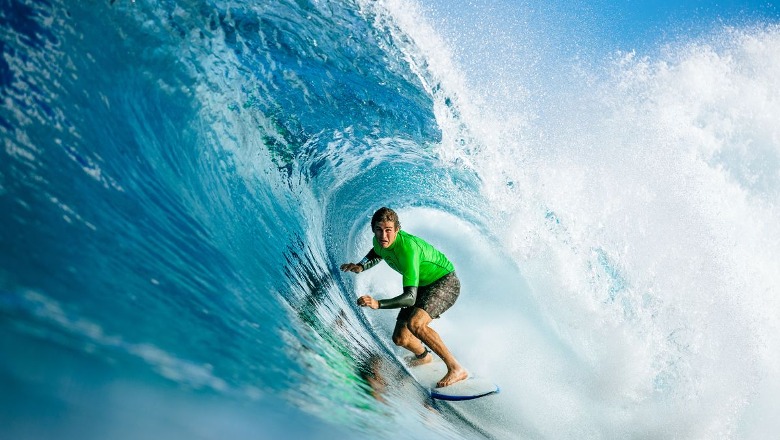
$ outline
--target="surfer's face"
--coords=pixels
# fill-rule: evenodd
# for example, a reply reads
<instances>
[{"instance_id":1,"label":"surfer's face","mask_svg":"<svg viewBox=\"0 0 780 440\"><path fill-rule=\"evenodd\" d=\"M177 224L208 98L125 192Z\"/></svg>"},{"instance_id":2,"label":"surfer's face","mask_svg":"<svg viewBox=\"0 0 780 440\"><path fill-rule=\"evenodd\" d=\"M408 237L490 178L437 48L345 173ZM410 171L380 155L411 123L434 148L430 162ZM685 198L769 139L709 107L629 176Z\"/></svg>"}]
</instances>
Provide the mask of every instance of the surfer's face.
<instances>
[{"instance_id":1,"label":"surfer's face","mask_svg":"<svg viewBox=\"0 0 780 440\"><path fill-rule=\"evenodd\" d=\"M399 229L395 227L394 222L389 221L385 222L380 222L375 224L373 228L374 233L376 238L378 242L382 248L387 248L392 245L396 238Z\"/></svg>"}]
</instances>

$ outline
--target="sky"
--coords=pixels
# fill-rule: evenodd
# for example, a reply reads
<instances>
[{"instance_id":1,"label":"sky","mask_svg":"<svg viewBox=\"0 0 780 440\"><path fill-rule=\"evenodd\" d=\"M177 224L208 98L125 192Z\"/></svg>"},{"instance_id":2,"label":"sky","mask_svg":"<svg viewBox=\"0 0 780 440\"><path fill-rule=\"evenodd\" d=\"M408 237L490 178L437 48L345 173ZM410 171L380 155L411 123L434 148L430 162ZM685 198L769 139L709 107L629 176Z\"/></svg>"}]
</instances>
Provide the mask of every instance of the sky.
<instances>
[{"instance_id":1,"label":"sky","mask_svg":"<svg viewBox=\"0 0 780 440\"><path fill-rule=\"evenodd\" d=\"M600 0L585 2L565 0L558 4L565 8L570 5L571 10L578 11L578 3L587 5L582 7L583 13L570 17L575 21L580 17L584 17L582 23L596 39L613 45L623 50L631 48L643 48L646 42L656 42L674 38L681 34L695 36L703 32L709 32L712 26L727 25L740 26L757 22L780 22L780 9L774 0L720 0L716 1L706 0Z\"/></svg>"},{"instance_id":2,"label":"sky","mask_svg":"<svg viewBox=\"0 0 780 440\"><path fill-rule=\"evenodd\" d=\"M750 28L756 25L780 26L780 0L478 0L428 0L420 4L426 16L452 52L453 59L469 80L471 89L481 88L480 93L514 95L514 90L503 90L493 85L520 84L531 94L546 93L549 87L559 88L568 82L565 71L580 65L593 73L632 52L638 58L658 59L667 47L685 46L691 42L717 43L724 27Z\"/></svg>"},{"instance_id":3,"label":"sky","mask_svg":"<svg viewBox=\"0 0 780 440\"><path fill-rule=\"evenodd\" d=\"M549 44L564 52L585 54L592 53L601 55L617 51L645 51L681 37L696 37L709 33L714 26L743 26L755 23L780 23L780 0L560 0L552 2L541 0L430 0L427 4L435 18L463 28L469 27L464 23L479 23L482 28L487 30L498 27L516 34L528 34L530 40Z\"/></svg>"}]
</instances>

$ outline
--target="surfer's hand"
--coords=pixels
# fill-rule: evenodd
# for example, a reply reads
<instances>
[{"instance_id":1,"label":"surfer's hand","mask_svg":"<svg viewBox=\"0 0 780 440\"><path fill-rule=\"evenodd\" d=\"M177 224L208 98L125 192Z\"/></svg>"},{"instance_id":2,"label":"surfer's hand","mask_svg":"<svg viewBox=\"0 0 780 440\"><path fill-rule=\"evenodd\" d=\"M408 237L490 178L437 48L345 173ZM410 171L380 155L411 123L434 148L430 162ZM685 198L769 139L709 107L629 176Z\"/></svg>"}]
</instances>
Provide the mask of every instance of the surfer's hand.
<instances>
[{"instance_id":1,"label":"surfer's hand","mask_svg":"<svg viewBox=\"0 0 780 440\"><path fill-rule=\"evenodd\" d=\"M369 307L373 309L378 309L379 307L379 302L370 296L369 295L365 295L358 298L357 303L359 306L364 307Z\"/></svg>"},{"instance_id":2,"label":"surfer's hand","mask_svg":"<svg viewBox=\"0 0 780 440\"><path fill-rule=\"evenodd\" d=\"M363 266L359 265L361 264L345 263L347 264L341 264L340 269L345 272L350 271L355 273L359 273L363 271Z\"/></svg>"}]
</instances>

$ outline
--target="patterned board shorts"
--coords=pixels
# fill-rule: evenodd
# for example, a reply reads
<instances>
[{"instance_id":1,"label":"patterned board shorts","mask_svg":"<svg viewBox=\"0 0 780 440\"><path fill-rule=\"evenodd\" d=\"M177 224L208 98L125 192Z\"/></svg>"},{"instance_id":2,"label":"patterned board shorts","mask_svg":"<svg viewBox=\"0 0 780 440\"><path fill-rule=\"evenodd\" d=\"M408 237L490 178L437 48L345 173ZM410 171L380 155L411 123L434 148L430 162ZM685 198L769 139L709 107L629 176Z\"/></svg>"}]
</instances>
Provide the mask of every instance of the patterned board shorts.
<instances>
[{"instance_id":1,"label":"patterned board shorts","mask_svg":"<svg viewBox=\"0 0 780 440\"><path fill-rule=\"evenodd\" d=\"M437 318L455 303L460 293L460 282L454 271L453 271L429 285L419 287L416 301L414 306L401 308L396 320L408 320L414 308L420 308L426 311L433 319Z\"/></svg>"}]
</instances>

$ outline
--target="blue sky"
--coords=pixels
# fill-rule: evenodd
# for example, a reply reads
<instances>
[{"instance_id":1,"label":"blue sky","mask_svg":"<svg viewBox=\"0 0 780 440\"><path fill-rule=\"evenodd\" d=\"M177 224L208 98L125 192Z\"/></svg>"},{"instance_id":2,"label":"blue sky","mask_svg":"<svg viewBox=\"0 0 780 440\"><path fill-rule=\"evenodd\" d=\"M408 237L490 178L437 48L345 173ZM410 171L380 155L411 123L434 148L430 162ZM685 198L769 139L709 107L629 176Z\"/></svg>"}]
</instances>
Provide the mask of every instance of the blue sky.
<instances>
[{"instance_id":1,"label":"blue sky","mask_svg":"<svg viewBox=\"0 0 780 440\"><path fill-rule=\"evenodd\" d=\"M639 58L663 59L694 42L716 46L729 41L729 33L723 33L723 27L750 28L757 26L780 26L780 0L727 0L719 1L685 0L428 0L422 6L431 23L445 40L455 62L470 88L479 94L496 98L491 105L502 105L511 111L519 105L539 104L532 112L540 117L546 110L543 103L556 104L556 98L543 98L547 96L556 96L572 84L572 78L586 71L590 74L609 73L615 61L632 52ZM523 96L535 96L527 101Z\"/></svg>"},{"instance_id":2,"label":"blue sky","mask_svg":"<svg viewBox=\"0 0 780 440\"><path fill-rule=\"evenodd\" d=\"M774 0L717 0L600 0L584 2L565 0L558 3L559 7L581 10L583 14L572 17L575 21L580 17L584 17L582 24L589 27L591 36L608 44L611 43L621 49L642 48L648 43L656 43L683 35L694 36L709 32L712 26L727 25L743 26L758 22L769 22L778 23L780 18L780 9Z\"/></svg>"},{"instance_id":3,"label":"blue sky","mask_svg":"<svg viewBox=\"0 0 780 440\"><path fill-rule=\"evenodd\" d=\"M732 25L740 27L757 23L780 23L780 0L561 0L555 1L533 0L430 0L426 7L432 9L435 17L447 20L450 32L457 33L459 29L473 28L475 23L482 28L490 26L521 35L528 34L529 39L537 39L529 44L547 43L556 50L572 53L578 51L602 54L611 52L636 50L642 52L679 38L697 37L709 33L715 26Z\"/></svg>"}]
</instances>

